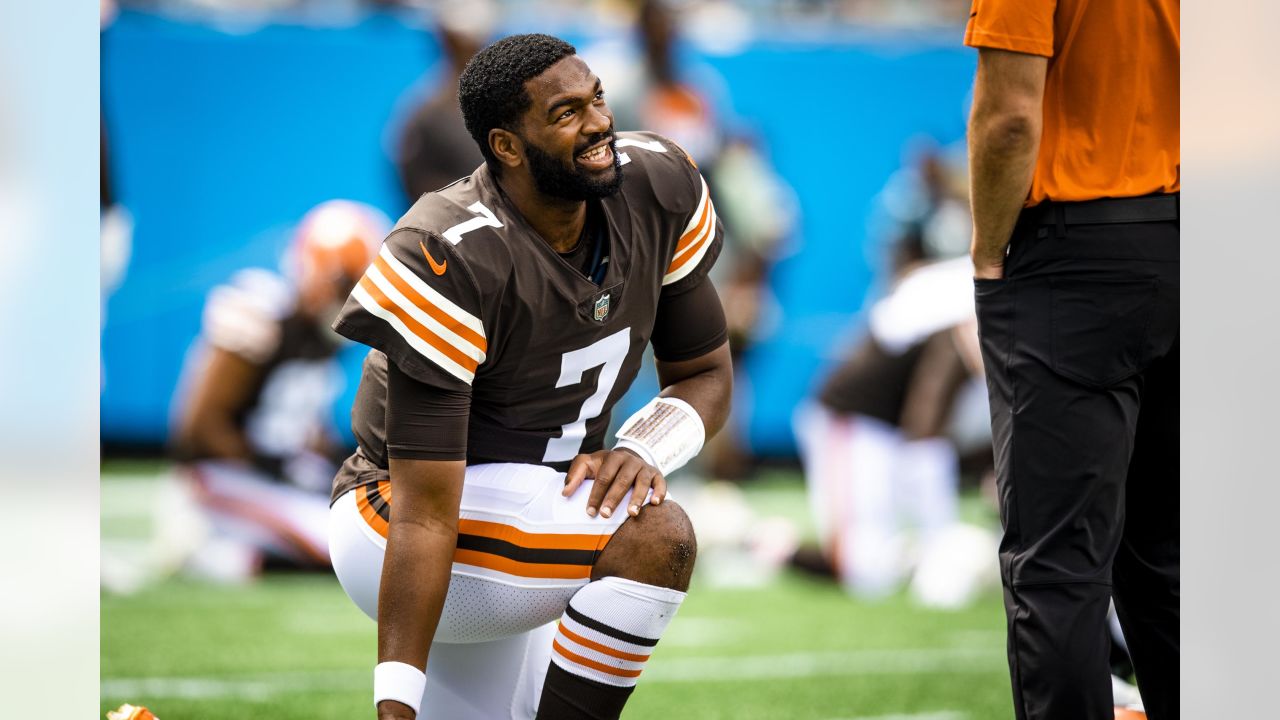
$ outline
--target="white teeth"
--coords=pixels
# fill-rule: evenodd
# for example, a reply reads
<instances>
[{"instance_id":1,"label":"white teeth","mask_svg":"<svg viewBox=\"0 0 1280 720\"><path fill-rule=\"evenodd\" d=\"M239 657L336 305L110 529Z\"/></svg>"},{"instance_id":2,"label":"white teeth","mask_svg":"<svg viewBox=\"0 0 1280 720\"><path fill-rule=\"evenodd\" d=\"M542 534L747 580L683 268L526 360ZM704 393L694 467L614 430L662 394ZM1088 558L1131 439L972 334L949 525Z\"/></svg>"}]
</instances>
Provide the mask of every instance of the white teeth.
<instances>
[{"instance_id":1,"label":"white teeth","mask_svg":"<svg viewBox=\"0 0 1280 720\"><path fill-rule=\"evenodd\" d=\"M595 149L581 155L580 156L583 160L593 161L601 159L605 156L608 147L607 145L603 145Z\"/></svg>"}]
</instances>

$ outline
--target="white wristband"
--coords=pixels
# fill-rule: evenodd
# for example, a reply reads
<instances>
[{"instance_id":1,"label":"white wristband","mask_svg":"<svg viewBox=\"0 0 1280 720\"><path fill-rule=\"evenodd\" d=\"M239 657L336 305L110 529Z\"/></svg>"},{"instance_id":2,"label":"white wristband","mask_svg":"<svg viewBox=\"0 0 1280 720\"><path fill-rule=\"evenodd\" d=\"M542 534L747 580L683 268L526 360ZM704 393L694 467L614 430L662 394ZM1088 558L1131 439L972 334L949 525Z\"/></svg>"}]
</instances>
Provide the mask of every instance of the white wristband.
<instances>
[{"instance_id":1,"label":"white wristband","mask_svg":"<svg viewBox=\"0 0 1280 720\"><path fill-rule=\"evenodd\" d=\"M414 666L405 663L392 661L377 663L374 672L374 702L375 710L382 700L393 700L404 704L412 708L416 716L419 710L426 683L425 673Z\"/></svg>"},{"instance_id":2,"label":"white wristband","mask_svg":"<svg viewBox=\"0 0 1280 720\"><path fill-rule=\"evenodd\" d=\"M637 453L640 457L666 475L681 467L698 454L705 442L705 429L700 417L694 408L681 399L672 397L656 397L624 422L617 434L616 448L625 448Z\"/></svg>"}]
</instances>

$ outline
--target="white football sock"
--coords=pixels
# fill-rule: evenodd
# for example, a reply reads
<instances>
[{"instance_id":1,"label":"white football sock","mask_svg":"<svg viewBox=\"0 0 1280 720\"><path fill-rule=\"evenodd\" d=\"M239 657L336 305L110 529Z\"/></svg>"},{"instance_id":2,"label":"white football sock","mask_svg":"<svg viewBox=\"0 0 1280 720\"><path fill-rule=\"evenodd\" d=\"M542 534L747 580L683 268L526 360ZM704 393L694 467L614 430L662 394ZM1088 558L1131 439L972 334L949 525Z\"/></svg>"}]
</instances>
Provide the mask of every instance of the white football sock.
<instances>
[{"instance_id":1,"label":"white football sock","mask_svg":"<svg viewBox=\"0 0 1280 720\"><path fill-rule=\"evenodd\" d=\"M685 597L685 593L616 577L606 577L588 584L574 595L562 619L553 645L552 662L571 674L619 687L633 687L649 656Z\"/></svg>"}]
</instances>

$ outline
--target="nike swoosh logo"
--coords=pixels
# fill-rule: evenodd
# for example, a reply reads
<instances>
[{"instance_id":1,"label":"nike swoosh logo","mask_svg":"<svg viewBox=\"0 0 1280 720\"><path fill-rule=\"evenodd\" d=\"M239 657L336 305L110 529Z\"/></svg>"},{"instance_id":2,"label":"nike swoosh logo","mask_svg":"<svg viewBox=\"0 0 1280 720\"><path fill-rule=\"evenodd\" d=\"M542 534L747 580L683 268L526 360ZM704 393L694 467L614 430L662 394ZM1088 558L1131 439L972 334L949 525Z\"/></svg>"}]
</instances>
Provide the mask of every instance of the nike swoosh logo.
<instances>
[{"instance_id":1,"label":"nike swoosh logo","mask_svg":"<svg viewBox=\"0 0 1280 720\"><path fill-rule=\"evenodd\" d=\"M446 272L447 266L447 260L441 263L437 263L427 250L422 241L419 241L419 245L426 259L432 270L437 276L441 276Z\"/></svg>"}]
</instances>

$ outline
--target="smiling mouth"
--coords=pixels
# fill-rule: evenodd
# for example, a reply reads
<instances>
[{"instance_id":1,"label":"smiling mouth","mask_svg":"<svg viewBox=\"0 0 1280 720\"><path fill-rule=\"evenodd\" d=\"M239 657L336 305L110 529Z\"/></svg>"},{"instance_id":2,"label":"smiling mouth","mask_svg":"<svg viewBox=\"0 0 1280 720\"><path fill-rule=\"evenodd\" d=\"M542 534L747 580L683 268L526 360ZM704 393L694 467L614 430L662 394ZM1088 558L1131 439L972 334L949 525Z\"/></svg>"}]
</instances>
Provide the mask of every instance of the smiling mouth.
<instances>
[{"instance_id":1,"label":"smiling mouth","mask_svg":"<svg viewBox=\"0 0 1280 720\"><path fill-rule=\"evenodd\" d=\"M609 141L578 155L576 158L578 162L590 167L603 168L613 163L613 152L611 146L612 141Z\"/></svg>"}]
</instances>

